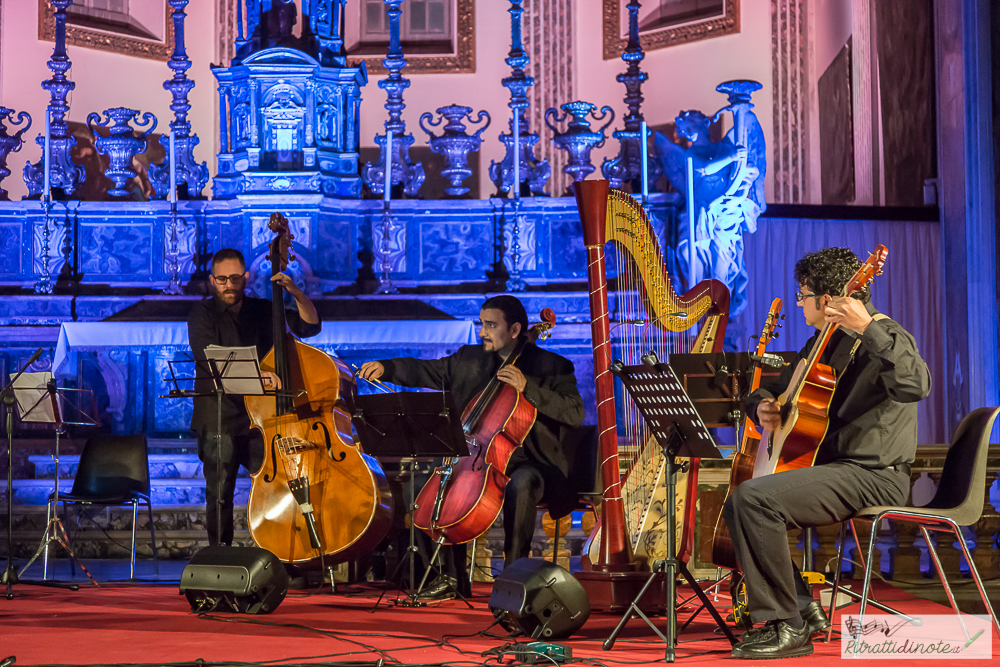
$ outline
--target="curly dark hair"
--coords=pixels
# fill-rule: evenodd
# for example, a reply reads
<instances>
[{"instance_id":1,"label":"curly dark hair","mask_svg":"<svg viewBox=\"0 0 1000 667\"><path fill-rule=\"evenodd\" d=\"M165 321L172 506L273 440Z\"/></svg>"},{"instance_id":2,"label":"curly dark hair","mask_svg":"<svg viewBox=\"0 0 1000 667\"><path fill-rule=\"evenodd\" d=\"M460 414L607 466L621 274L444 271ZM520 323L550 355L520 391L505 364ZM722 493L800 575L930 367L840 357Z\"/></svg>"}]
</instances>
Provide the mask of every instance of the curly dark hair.
<instances>
[{"instance_id":1,"label":"curly dark hair","mask_svg":"<svg viewBox=\"0 0 1000 667\"><path fill-rule=\"evenodd\" d=\"M858 257L850 249L839 247L831 247L804 255L795 265L794 276L798 283L807 287L818 295L838 296L851 278L858 270L862 264ZM867 304L870 300L869 290L865 288L849 295Z\"/></svg>"}]
</instances>

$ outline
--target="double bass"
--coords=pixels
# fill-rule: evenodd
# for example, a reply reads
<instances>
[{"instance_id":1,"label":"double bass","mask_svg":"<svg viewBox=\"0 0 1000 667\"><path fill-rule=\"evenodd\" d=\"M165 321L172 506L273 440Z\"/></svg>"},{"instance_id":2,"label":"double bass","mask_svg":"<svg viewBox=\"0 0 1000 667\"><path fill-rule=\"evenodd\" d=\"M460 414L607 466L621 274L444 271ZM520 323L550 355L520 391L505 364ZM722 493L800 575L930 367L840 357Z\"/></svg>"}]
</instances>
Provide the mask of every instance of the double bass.
<instances>
[{"instance_id":1,"label":"double bass","mask_svg":"<svg viewBox=\"0 0 1000 667\"><path fill-rule=\"evenodd\" d=\"M384 537L391 522L391 496L385 476L377 460L363 453L353 437L349 400L355 395L354 376L345 363L299 340L287 332L281 285L272 282L274 346L261 362L261 369L272 371L280 378L281 389L271 395L245 397L245 402L252 426L264 433L265 461L253 476L247 511L250 534L254 542L287 563L306 563L323 557L327 563L352 560L372 550ZM292 236L283 215L273 212L268 226L276 235L269 248L273 277L287 267Z\"/></svg>"},{"instance_id":2,"label":"double bass","mask_svg":"<svg viewBox=\"0 0 1000 667\"><path fill-rule=\"evenodd\" d=\"M493 525L502 508L508 478L505 471L511 456L528 435L537 417L537 411L518 390L494 376L486 387L470 401L463 411L462 424L470 455L445 461L445 465L437 469L418 494L413 515L414 525L439 542L450 544L462 544L478 538ZM514 364L528 344L547 337L556 320L553 310L546 308L540 314L541 321L520 336L513 350L504 361L501 368Z\"/></svg>"},{"instance_id":3,"label":"double bass","mask_svg":"<svg viewBox=\"0 0 1000 667\"><path fill-rule=\"evenodd\" d=\"M739 484L753 477L754 463L760 436L749 417L744 414L738 447L733 456L729 487L724 502L728 500ZM771 305L753 357L755 363L748 389L751 393L759 387L766 348L771 339L779 337L774 328L781 326L778 323L783 303L781 298L774 298ZM733 570L739 568L732 539L728 527L720 512L713 540L711 562L717 566Z\"/></svg>"},{"instance_id":4,"label":"double bass","mask_svg":"<svg viewBox=\"0 0 1000 667\"><path fill-rule=\"evenodd\" d=\"M780 408L781 422L777 431L763 431L755 463L753 478L782 471L812 466L829 425L829 408L837 382L834 369L819 361L834 332L839 328L839 324L830 322L825 325L807 357L799 361L786 391L777 399ZM886 246L879 245L843 288L841 296L849 296L866 288L876 275L880 275L888 253Z\"/></svg>"}]
</instances>

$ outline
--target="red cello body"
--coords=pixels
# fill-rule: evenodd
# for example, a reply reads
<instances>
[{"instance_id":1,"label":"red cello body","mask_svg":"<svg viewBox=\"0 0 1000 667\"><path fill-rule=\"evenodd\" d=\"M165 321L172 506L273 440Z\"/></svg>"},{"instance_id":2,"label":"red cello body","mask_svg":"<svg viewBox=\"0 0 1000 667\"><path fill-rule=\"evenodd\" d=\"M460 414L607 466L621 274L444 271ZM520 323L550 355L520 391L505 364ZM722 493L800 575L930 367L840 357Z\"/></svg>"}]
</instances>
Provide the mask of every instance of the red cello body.
<instances>
[{"instance_id":1,"label":"red cello body","mask_svg":"<svg viewBox=\"0 0 1000 667\"><path fill-rule=\"evenodd\" d=\"M470 454L437 469L418 495L413 516L414 525L436 540L443 538L445 544L460 544L472 541L490 529L501 511L508 478L505 471L512 454L521 445L533 426L537 415L536 409L513 387L493 378L488 386L472 400L463 412L462 421ZM551 310L545 309L542 314L543 322L533 326L504 363L513 365L526 344L533 341L553 326L555 317Z\"/></svg>"}]
</instances>

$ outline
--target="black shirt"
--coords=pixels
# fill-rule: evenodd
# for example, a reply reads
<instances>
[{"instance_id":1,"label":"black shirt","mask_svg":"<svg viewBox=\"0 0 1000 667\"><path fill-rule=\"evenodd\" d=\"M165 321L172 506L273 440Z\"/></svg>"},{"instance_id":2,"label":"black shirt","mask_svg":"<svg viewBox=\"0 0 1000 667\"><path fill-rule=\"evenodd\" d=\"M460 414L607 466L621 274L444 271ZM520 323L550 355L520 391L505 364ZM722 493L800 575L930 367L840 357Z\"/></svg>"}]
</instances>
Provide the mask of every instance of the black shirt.
<instances>
[{"instance_id":1,"label":"black shirt","mask_svg":"<svg viewBox=\"0 0 1000 667\"><path fill-rule=\"evenodd\" d=\"M256 346L258 359L263 359L273 346L273 318L271 301L252 297L244 297L239 312L236 316L218 296L213 296L194 305L188 317L188 331L189 343L196 360L205 361L205 349L212 344L227 347ZM242 396L226 395L222 405L222 431L233 431L249 426L249 420ZM216 399L212 396L193 398L194 407L191 428L198 431L206 427L214 431L217 423L217 410ZM285 310L286 320L292 333L300 337L314 336L321 331L321 323L312 324L303 321L296 310ZM209 374L199 367L196 374L195 388L199 393L213 391Z\"/></svg>"},{"instance_id":2,"label":"black shirt","mask_svg":"<svg viewBox=\"0 0 1000 667\"><path fill-rule=\"evenodd\" d=\"M888 318L872 321L861 336L843 329L835 332L819 361L840 371L829 409L829 428L819 447L815 465L837 460L847 460L869 468L882 468L914 461L917 444L917 402L929 395L931 386L929 370L919 354L914 338L898 323ZM800 352L795 362L787 366L775 382L763 385L747 399L747 411L757 424L757 407L762 399L778 397L788 387L798 361L807 357L819 335L818 330ZM868 313L875 316L878 312L868 303ZM852 360L849 351L860 341Z\"/></svg>"},{"instance_id":3,"label":"black shirt","mask_svg":"<svg viewBox=\"0 0 1000 667\"><path fill-rule=\"evenodd\" d=\"M515 364L527 378L523 395L527 401L537 409L537 418L523 445L531 458L559 469L564 476L569 474L570 458L563 448L569 428L581 425L584 417L583 400L578 392L573 363L561 356L529 343ZM464 410L468 404L495 376L501 364L501 357L495 352L487 352L482 345L466 345L451 355L437 360L423 360L412 358L397 358L380 361L385 370L381 380L406 386L450 390L459 409Z\"/></svg>"}]
</instances>

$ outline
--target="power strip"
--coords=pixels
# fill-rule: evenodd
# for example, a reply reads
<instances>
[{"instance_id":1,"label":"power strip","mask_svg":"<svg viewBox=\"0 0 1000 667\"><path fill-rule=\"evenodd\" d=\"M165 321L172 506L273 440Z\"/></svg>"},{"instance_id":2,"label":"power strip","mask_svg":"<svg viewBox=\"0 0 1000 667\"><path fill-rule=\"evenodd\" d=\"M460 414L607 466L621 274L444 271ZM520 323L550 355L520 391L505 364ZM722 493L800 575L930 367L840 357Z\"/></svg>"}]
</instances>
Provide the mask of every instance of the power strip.
<instances>
[{"instance_id":1,"label":"power strip","mask_svg":"<svg viewBox=\"0 0 1000 667\"><path fill-rule=\"evenodd\" d=\"M554 662L560 663L572 658L572 651L571 647L553 643L541 642L531 642L526 644L519 644L511 648L507 653L523 664L536 664L543 663L550 664Z\"/></svg>"}]
</instances>

